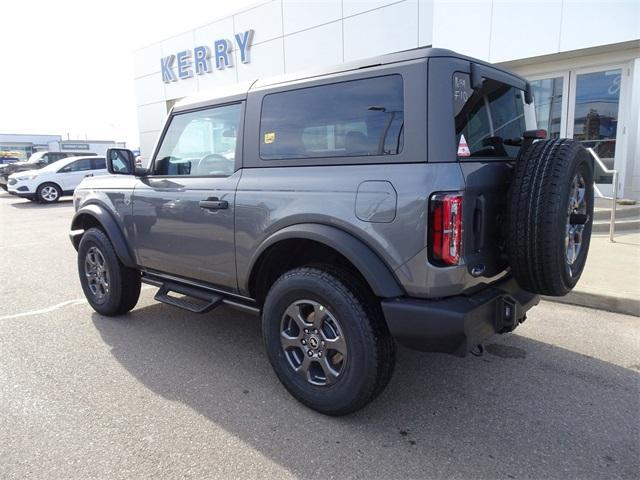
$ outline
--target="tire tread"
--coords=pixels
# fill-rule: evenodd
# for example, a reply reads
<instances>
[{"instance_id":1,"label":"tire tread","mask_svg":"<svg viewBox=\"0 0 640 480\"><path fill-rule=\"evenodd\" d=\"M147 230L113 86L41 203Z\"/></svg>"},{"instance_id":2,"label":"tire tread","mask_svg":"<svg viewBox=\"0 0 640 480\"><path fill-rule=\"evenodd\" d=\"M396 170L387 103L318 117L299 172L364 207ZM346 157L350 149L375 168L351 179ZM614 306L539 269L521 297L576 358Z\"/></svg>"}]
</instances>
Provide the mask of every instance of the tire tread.
<instances>
[{"instance_id":1,"label":"tire tread","mask_svg":"<svg viewBox=\"0 0 640 480\"><path fill-rule=\"evenodd\" d=\"M558 247L559 235L558 230L564 226L560 221L563 215L561 210L567 199L567 175L572 172L576 157L587 153L580 144L570 139L552 139L534 143L522 152L516 163L513 181L509 191L508 218L509 224L507 246L512 272L519 284L526 290L536 293L556 296L566 294L574 286L567 284L562 271L565 264ZM588 237L584 246L588 249Z\"/></svg>"}]
</instances>

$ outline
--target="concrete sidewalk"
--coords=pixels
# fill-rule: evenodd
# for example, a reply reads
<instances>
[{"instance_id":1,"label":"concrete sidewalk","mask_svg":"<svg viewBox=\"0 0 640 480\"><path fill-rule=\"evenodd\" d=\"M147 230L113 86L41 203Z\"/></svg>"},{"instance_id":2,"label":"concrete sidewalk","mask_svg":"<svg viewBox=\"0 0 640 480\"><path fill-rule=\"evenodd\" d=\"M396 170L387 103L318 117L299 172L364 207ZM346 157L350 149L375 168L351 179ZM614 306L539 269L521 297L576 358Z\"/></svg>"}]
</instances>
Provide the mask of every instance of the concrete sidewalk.
<instances>
[{"instance_id":1,"label":"concrete sidewalk","mask_svg":"<svg viewBox=\"0 0 640 480\"><path fill-rule=\"evenodd\" d=\"M592 234L591 242L586 267L575 289L565 297L544 297L548 300L632 315L640 316L640 232L616 234L615 243L609 243L608 235L600 234Z\"/></svg>"}]
</instances>

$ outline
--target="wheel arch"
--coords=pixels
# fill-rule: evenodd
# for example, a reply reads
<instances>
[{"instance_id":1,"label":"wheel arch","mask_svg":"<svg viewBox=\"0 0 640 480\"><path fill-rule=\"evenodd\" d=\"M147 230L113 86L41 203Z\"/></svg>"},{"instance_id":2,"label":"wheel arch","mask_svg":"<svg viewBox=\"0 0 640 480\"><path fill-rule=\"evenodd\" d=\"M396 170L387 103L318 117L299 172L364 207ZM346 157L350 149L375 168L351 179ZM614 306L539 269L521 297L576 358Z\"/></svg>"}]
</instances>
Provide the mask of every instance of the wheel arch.
<instances>
[{"instance_id":1,"label":"wheel arch","mask_svg":"<svg viewBox=\"0 0 640 480\"><path fill-rule=\"evenodd\" d=\"M296 267L305 261L297 261L290 247L299 246L302 254L309 254L312 248L316 255L311 254L311 259L316 260L317 255L337 255L333 259L341 260L365 281L376 297L387 298L402 296L404 292L394 274L373 250L356 237L336 227L320 224L296 224L284 228L273 234L263 241L250 260L244 284L239 286L259 302L267 292L260 292L260 284L265 275L273 281L287 269ZM271 263L277 271L268 272Z\"/></svg>"},{"instance_id":2,"label":"wheel arch","mask_svg":"<svg viewBox=\"0 0 640 480\"><path fill-rule=\"evenodd\" d=\"M77 251L82 236L87 229L95 227L102 229L110 240L119 259L126 266L131 268L136 267L136 263L125 239L123 232L114 218L103 206L96 204L90 204L84 206L76 212L72 220L70 237L73 244Z\"/></svg>"}]
</instances>

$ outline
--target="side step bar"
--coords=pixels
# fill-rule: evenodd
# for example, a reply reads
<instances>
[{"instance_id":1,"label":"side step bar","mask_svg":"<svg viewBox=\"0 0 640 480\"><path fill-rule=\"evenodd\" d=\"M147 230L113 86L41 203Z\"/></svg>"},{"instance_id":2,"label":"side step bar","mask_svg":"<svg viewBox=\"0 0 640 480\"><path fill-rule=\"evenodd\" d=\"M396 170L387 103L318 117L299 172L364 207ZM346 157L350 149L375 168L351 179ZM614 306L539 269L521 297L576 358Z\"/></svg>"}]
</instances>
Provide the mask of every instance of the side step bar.
<instances>
[{"instance_id":1,"label":"side step bar","mask_svg":"<svg viewBox=\"0 0 640 480\"><path fill-rule=\"evenodd\" d=\"M222 304L223 300L222 296L196 288L191 287L170 282L166 282L159 289L154 298L157 301L196 313L205 313L210 311ZM178 298L170 295L171 292L183 295L190 298Z\"/></svg>"},{"instance_id":2,"label":"side step bar","mask_svg":"<svg viewBox=\"0 0 640 480\"><path fill-rule=\"evenodd\" d=\"M205 285L199 285L192 281L169 278L164 275L143 271L141 280L144 283L158 287L159 289L154 298L157 301L196 313L206 313L223 304L238 310L255 315L260 315L260 308L250 299L220 291ZM171 292L191 298L179 298L170 295Z\"/></svg>"}]
</instances>

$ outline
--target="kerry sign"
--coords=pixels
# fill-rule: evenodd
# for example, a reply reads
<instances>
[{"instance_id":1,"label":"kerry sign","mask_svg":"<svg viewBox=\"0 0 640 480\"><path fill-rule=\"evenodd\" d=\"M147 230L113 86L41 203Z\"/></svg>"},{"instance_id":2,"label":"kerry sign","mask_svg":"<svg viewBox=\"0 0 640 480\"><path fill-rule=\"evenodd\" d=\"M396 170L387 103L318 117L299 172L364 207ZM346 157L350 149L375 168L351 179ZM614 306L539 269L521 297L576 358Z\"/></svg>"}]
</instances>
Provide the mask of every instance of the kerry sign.
<instances>
[{"instance_id":1,"label":"kerry sign","mask_svg":"<svg viewBox=\"0 0 640 480\"><path fill-rule=\"evenodd\" d=\"M213 66L219 70L233 67L233 58L232 53L234 44L238 47L241 63L249 63L249 51L252 41L254 30L248 30L234 35L234 43L227 39L219 39L213 42L213 49L208 45L202 45L167 56L160 59L162 79L165 83L175 82L181 79L187 79L193 77L195 72L198 76L213 72Z\"/></svg>"}]
</instances>

